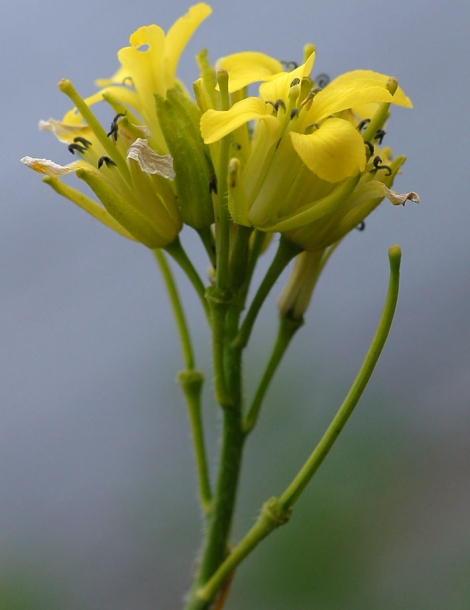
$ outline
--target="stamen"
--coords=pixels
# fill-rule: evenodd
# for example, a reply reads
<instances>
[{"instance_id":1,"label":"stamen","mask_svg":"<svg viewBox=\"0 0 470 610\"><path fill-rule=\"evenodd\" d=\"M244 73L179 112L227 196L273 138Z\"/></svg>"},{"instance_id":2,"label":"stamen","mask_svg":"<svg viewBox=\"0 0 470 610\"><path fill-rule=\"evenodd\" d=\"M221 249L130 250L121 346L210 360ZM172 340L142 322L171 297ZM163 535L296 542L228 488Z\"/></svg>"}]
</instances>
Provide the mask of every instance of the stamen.
<instances>
[{"instance_id":1,"label":"stamen","mask_svg":"<svg viewBox=\"0 0 470 610\"><path fill-rule=\"evenodd\" d=\"M298 68L298 63L294 61L290 61L282 60L279 62L284 65L286 69L287 72L293 71L294 69Z\"/></svg>"},{"instance_id":2,"label":"stamen","mask_svg":"<svg viewBox=\"0 0 470 610\"><path fill-rule=\"evenodd\" d=\"M291 88L296 86L300 84L301 82L299 78L295 78L291 81L290 86Z\"/></svg>"},{"instance_id":3,"label":"stamen","mask_svg":"<svg viewBox=\"0 0 470 610\"><path fill-rule=\"evenodd\" d=\"M291 120L295 118L299 115L300 112L298 108L293 108L291 111L290 116L290 120Z\"/></svg>"},{"instance_id":4,"label":"stamen","mask_svg":"<svg viewBox=\"0 0 470 610\"><path fill-rule=\"evenodd\" d=\"M371 119L370 118L362 120L359 124L358 123L357 130L360 132L362 132L365 127L370 123Z\"/></svg>"},{"instance_id":5,"label":"stamen","mask_svg":"<svg viewBox=\"0 0 470 610\"><path fill-rule=\"evenodd\" d=\"M285 103L282 99L278 99L275 103L274 106L275 111L276 109L276 114L281 106L282 107L285 113L286 109L286 107Z\"/></svg>"},{"instance_id":6,"label":"stamen","mask_svg":"<svg viewBox=\"0 0 470 610\"><path fill-rule=\"evenodd\" d=\"M106 156L103 156L99 158L98 163L98 169L100 169L104 163L108 168L110 165L117 166L117 165L110 157Z\"/></svg>"},{"instance_id":7,"label":"stamen","mask_svg":"<svg viewBox=\"0 0 470 610\"><path fill-rule=\"evenodd\" d=\"M74 153L77 152L81 154L85 153L86 149L86 148L80 145L75 143L72 143L68 145L68 149L72 154L76 154Z\"/></svg>"},{"instance_id":8,"label":"stamen","mask_svg":"<svg viewBox=\"0 0 470 610\"><path fill-rule=\"evenodd\" d=\"M365 221L361 221L356 227L356 230L360 231L364 231L366 226L366 225Z\"/></svg>"},{"instance_id":9,"label":"stamen","mask_svg":"<svg viewBox=\"0 0 470 610\"><path fill-rule=\"evenodd\" d=\"M374 141L375 139L381 146L384 136L386 135L386 131L382 130L384 129L379 129L376 133L374 137Z\"/></svg>"},{"instance_id":10,"label":"stamen","mask_svg":"<svg viewBox=\"0 0 470 610\"><path fill-rule=\"evenodd\" d=\"M385 165L381 165L382 163L382 159L378 156L376 156L373 161L374 169L369 171L374 172L383 169L389 170L388 171L387 176L389 176L392 174L392 170L390 166Z\"/></svg>"},{"instance_id":11,"label":"stamen","mask_svg":"<svg viewBox=\"0 0 470 610\"><path fill-rule=\"evenodd\" d=\"M92 145L92 142L91 142L83 137L79 136L78 136L73 139L73 142L78 143L83 146L83 147L85 150L89 148L88 147Z\"/></svg>"},{"instance_id":12,"label":"stamen","mask_svg":"<svg viewBox=\"0 0 470 610\"><path fill-rule=\"evenodd\" d=\"M308 135L312 133L317 129L320 127L318 123L312 123L307 126L304 131L305 134Z\"/></svg>"},{"instance_id":13,"label":"stamen","mask_svg":"<svg viewBox=\"0 0 470 610\"><path fill-rule=\"evenodd\" d=\"M325 88L330 82L330 76L325 73L320 73L314 80L315 84L321 89Z\"/></svg>"},{"instance_id":14,"label":"stamen","mask_svg":"<svg viewBox=\"0 0 470 610\"><path fill-rule=\"evenodd\" d=\"M306 106L307 106L307 110L309 109L314 98L321 90L319 87L318 87L311 89L311 90L306 97L301 103L301 107Z\"/></svg>"},{"instance_id":15,"label":"stamen","mask_svg":"<svg viewBox=\"0 0 470 610\"><path fill-rule=\"evenodd\" d=\"M374 146L371 142L367 141L364 141L364 144L368 147L369 153L369 157L373 155L374 153Z\"/></svg>"},{"instance_id":16,"label":"stamen","mask_svg":"<svg viewBox=\"0 0 470 610\"><path fill-rule=\"evenodd\" d=\"M118 132L118 124L119 118L126 116L125 113L118 113L114 118L111 123L110 130L107 134L107 137L112 136L112 137L116 143L117 142Z\"/></svg>"}]
</instances>

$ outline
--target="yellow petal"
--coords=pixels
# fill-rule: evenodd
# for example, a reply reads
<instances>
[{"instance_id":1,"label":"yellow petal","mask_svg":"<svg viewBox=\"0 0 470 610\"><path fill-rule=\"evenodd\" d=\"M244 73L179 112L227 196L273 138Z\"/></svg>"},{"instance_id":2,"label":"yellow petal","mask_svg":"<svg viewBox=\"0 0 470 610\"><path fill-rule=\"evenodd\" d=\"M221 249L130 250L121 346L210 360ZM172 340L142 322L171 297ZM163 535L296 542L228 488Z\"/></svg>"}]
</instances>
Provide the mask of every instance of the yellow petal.
<instances>
[{"instance_id":1,"label":"yellow petal","mask_svg":"<svg viewBox=\"0 0 470 610\"><path fill-rule=\"evenodd\" d=\"M388 102L392 102L393 98L386 88L368 79L358 79L338 83L334 81L315 96L313 103L307 115L309 122L317 122L331 115L347 109L364 105L369 103Z\"/></svg>"},{"instance_id":2,"label":"yellow petal","mask_svg":"<svg viewBox=\"0 0 470 610\"><path fill-rule=\"evenodd\" d=\"M180 56L192 35L199 25L203 21L211 14L212 10L210 6L204 3L198 3L190 8L188 12L182 17L177 20L167 33L165 51L165 75L168 89L174 86L175 75Z\"/></svg>"},{"instance_id":3,"label":"yellow petal","mask_svg":"<svg viewBox=\"0 0 470 610\"><path fill-rule=\"evenodd\" d=\"M123 74L131 79L136 90L141 94L146 91L150 91L164 95L166 88L162 78L163 74L165 39L165 35L162 29L155 25L141 27L132 34L129 41L132 46L123 48L118 53L118 58L122 65L123 69Z\"/></svg>"},{"instance_id":4,"label":"yellow petal","mask_svg":"<svg viewBox=\"0 0 470 610\"><path fill-rule=\"evenodd\" d=\"M369 70L354 70L341 75L334 79L328 86L337 85L342 85L350 81L353 81L358 79L363 80L369 80L371 84L375 84L384 87L386 86L389 76ZM402 106L410 108L412 107L412 103L399 86L393 97L392 103Z\"/></svg>"},{"instance_id":5,"label":"yellow petal","mask_svg":"<svg viewBox=\"0 0 470 610\"><path fill-rule=\"evenodd\" d=\"M283 65L277 60L267 55L257 52L240 52L219 59L216 64L216 68L223 68L228 72L229 78L229 93L242 89L250 84L266 80L267 77L284 71Z\"/></svg>"},{"instance_id":6,"label":"yellow petal","mask_svg":"<svg viewBox=\"0 0 470 610\"><path fill-rule=\"evenodd\" d=\"M202 115L200 124L202 136L206 144L214 143L235 130L242 125L252 120L261 118L278 122L277 118L271 115L272 109L266 105L264 101L259 98L249 97L235 104L228 111L218 111L210 109Z\"/></svg>"},{"instance_id":7,"label":"yellow petal","mask_svg":"<svg viewBox=\"0 0 470 610\"><path fill-rule=\"evenodd\" d=\"M282 72L265 79L266 82L262 83L259 88L260 94L265 100L269 100L274 102L280 99L287 100L291 84L294 79L299 79L301 82L304 77L308 77L312 69L315 57L315 53L312 53L304 64L289 72Z\"/></svg>"},{"instance_id":8,"label":"yellow petal","mask_svg":"<svg viewBox=\"0 0 470 610\"><path fill-rule=\"evenodd\" d=\"M331 182L339 182L356 173L364 170L366 162L364 143L361 136L353 126L346 120L332 118L323 122L320 127L311 134L301 134L294 132L289 133L293 146L297 153L310 170L316 173L321 179Z\"/></svg>"}]
</instances>

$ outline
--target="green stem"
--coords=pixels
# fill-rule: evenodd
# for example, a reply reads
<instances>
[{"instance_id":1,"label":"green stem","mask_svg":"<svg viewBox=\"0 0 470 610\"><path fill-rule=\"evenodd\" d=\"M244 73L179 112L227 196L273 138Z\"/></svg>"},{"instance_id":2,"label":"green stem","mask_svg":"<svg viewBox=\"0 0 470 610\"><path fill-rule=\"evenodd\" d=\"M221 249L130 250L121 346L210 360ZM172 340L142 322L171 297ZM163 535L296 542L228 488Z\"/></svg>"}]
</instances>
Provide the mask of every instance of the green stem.
<instances>
[{"instance_id":1,"label":"green stem","mask_svg":"<svg viewBox=\"0 0 470 610\"><path fill-rule=\"evenodd\" d=\"M195 363L194 354L188 326L182 305L172 273L167 261L163 253L160 249L155 249L154 254L160 269L168 294L175 319L182 347L184 364L187 369L194 369Z\"/></svg>"},{"instance_id":2,"label":"green stem","mask_svg":"<svg viewBox=\"0 0 470 610\"><path fill-rule=\"evenodd\" d=\"M178 264L185 273L191 283L196 291L200 300L208 320L210 320L210 315L209 306L206 299L206 289L200 277L186 253L178 237L173 243L165 247L166 250Z\"/></svg>"},{"instance_id":3,"label":"green stem","mask_svg":"<svg viewBox=\"0 0 470 610\"><path fill-rule=\"evenodd\" d=\"M394 315L398 298L401 251L398 246L393 246L389 249L390 277L387 295L383 311L375 334L360 370L348 394L329 427L302 469L279 499L271 498L264 506L260 516L251 529L207 582L197 590L196 597L200 602L201 606L194 606L194 610L205 609L214 598L223 583L244 558L253 551L255 547L275 529L288 521L294 505L326 456L346 423L368 382L380 355L390 330Z\"/></svg>"},{"instance_id":4,"label":"green stem","mask_svg":"<svg viewBox=\"0 0 470 610\"><path fill-rule=\"evenodd\" d=\"M197 470L199 495L201 505L206 516L210 515L212 496L206 453L203 424L202 420L201 397L203 383L204 379L203 374L198 371L192 370L179 371L177 378L185 396L188 408L188 413L193 441L195 458Z\"/></svg>"},{"instance_id":5,"label":"green stem","mask_svg":"<svg viewBox=\"0 0 470 610\"><path fill-rule=\"evenodd\" d=\"M231 134L223 137L220 143L219 164L219 172L217 178L218 200L218 208L216 218L217 265L216 270L216 285L219 289L223 289L227 288L228 282L228 272L230 244L231 221L228 209L228 185L227 181L228 175L229 154L231 141ZM221 103L221 110L229 110L230 104L228 90L228 73L224 70L219 70L217 74L217 78L219 86Z\"/></svg>"},{"instance_id":6,"label":"green stem","mask_svg":"<svg viewBox=\"0 0 470 610\"><path fill-rule=\"evenodd\" d=\"M383 311L375 334L359 372L340 408L317 446L298 474L279 499L281 506L285 508L291 508L298 499L329 452L349 418L358 402L370 378L379 358L389 333L392 323L398 298L399 286L399 274L401 255L401 249L397 246L392 246L389 250L390 276L387 295Z\"/></svg>"},{"instance_id":7,"label":"green stem","mask_svg":"<svg viewBox=\"0 0 470 610\"><path fill-rule=\"evenodd\" d=\"M296 332L303 324L303 318L297 320L282 316L280 316L278 332L275 344L261 380L256 392L245 420L243 426L245 433L249 433L255 426L263 400L269 385L285 352L289 345L291 340Z\"/></svg>"},{"instance_id":8,"label":"green stem","mask_svg":"<svg viewBox=\"0 0 470 610\"><path fill-rule=\"evenodd\" d=\"M212 350L214 374L214 385L216 401L221 406L231 406L233 403L232 395L228 388L227 374L225 364L225 347L226 343L225 338L227 312L230 305L231 294L226 290L218 289L217 286L211 286L207 289L206 296L211 314L212 344Z\"/></svg>"},{"instance_id":9,"label":"green stem","mask_svg":"<svg viewBox=\"0 0 470 610\"><path fill-rule=\"evenodd\" d=\"M203 381L203 375L195 369L195 360L189 330L177 289L172 273L164 254L161 250L157 249L154 254L161 271L173 311L182 347L184 361L186 369L178 374L178 381L185 395L193 440L197 470L200 500L203 510L207 514L210 508L211 494L207 462L201 411L201 397Z\"/></svg>"},{"instance_id":10,"label":"green stem","mask_svg":"<svg viewBox=\"0 0 470 610\"><path fill-rule=\"evenodd\" d=\"M228 545L241 465L242 453L245 435L242 430L241 421L241 351L228 348L226 361L228 374L229 388L233 396L233 405L223 409L224 414L221 452L217 482L212 503L211 510L197 574L185 610L208 610L212 604L212 599L200 599L197 594L198 589L204 585L212 576L223 562L228 553ZM224 583L220 582L219 587Z\"/></svg>"},{"instance_id":11,"label":"green stem","mask_svg":"<svg viewBox=\"0 0 470 610\"><path fill-rule=\"evenodd\" d=\"M288 263L298 254L302 251L300 248L288 240L281 236L277 252L253 300L239 332L235 340L234 345L241 348L245 347L248 341L255 321L260 309L271 289Z\"/></svg>"}]
</instances>

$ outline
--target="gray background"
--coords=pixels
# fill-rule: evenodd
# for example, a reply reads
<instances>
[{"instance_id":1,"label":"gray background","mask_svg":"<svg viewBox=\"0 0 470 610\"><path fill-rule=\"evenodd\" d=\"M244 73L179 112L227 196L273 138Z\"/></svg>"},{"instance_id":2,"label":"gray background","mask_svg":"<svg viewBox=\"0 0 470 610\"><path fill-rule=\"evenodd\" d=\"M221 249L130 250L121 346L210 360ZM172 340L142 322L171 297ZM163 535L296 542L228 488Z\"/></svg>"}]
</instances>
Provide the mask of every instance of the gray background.
<instances>
[{"instance_id":1,"label":"gray background","mask_svg":"<svg viewBox=\"0 0 470 610\"><path fill-rule=\"evenodd\" d=\"M235 538L247 530L264 499L281 491L310 450L354 376L374 330L387 286L387 246L399 242L403 250L401 299L390 339L371 383L349 427L296 510L292 523L269 539L239 571L227 608L316 609L463 609L470 604L470 493L469 472L470 390L468 134L470 4L457 1L277 1L213 1L213 14L199 29L182 58L180 75L188 85L197 76L193 54L206 45L212 58L245 49L260 50L281 59L301 61L303 43L314 42L318 48L314 72L334 75L360 67L395 75L414 103L414 110L394 109L385 142L409 158L395 188L420 192L422 205L396 209L386 203L368 220L366 230L349 235L322 277L305 327L296 338L249 445ZM181 363L169 307L150 252L119 238L41 184L40 177L18 163L24 154L70 162L68 152L50 134L37 132L38 119L61 118L70 105L55 87L59 78L69 77L84 96L95 91L93 79L112 75L117 67L116 52L138 26L155 22L166 29L189 8L187 2L61 1L4 1L0 26L1 70L0 381L0 608L177 609L188 583L199 539L199 518L184 405L173 378ZM260 358L269 348L277 317L273 300L267 304L247 366L251 389L256 381ZM196 341L202 348L198 365L209 371L208 342L197 304L190 312ZM214 434L218 418L209 394L205 413ZM197 242L184 235L202 269L204 264Z\"/></svg>"}]
</instances>

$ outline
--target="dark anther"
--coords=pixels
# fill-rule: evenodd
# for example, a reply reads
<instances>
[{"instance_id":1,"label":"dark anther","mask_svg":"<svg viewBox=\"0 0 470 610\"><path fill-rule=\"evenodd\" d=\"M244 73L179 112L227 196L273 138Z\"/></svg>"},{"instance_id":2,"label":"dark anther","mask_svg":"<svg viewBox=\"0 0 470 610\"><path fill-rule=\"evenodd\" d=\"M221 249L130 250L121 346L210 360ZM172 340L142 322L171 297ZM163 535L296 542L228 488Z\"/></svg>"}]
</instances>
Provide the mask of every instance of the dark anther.
<instances>
[{"instance_id":1,"label":"dark anther","mask_svg":"<svg viewBox=\"0 0 470 610\"><path fill-rule=\"evenodd\" d=\"M237 151L241 150L242 146L240 143L234 142L232 145L234 149L238 150Z\"/></svg>"},{"instance_id":2,"label":"dark anther","mask_svg":"<svg viewBox=\"0 0 470 610\"><path fill-rule=\"evenodd\" d=\"M284 65L286 67L286 71L291 71L297 68L298 66L297 62L293 61L281 61L280 63Z\"/></svg>"},{"instance_id":3,"label":"dark anther","mask_svg":"<svg viewBox=\"0 0 470 610\"><path fill-rule=\"evenodd\" d=\"M392 168L386 165L382 165L382 159L378 156L376 156L373 160L374 169L370 171L375 171L379 170L384 169L388 170L387 176L390 176L392 173Z\"/></svg>"},{"instance_id":4,"label":"dark anther","mask_svg":"<svg viewBox=\"0 0 470 610\"><path fill-rule=\"evenodd\" d=\"M92 145L92 143L83 137L78 136L74 138L73 142L78 143L84 147L85 149L89 149L87 148Z\"/></svg>"},{"instance_id":5,"label":"dark anther","mask_svg":"<svg viewBox=\"0 0 470 610\"><path fill-rule=\"evenodd\" d=\"M295 78L291 81L290 86L291 88L296 86L300 85L301 82L299 78Z\"/></svg>"},{"instance_id":6,"label":"dark anther","mask_svg":"<svg viewBox=\"0 0 470 610\"><path fill-rule=\"evenodd\" d=\"M299 115L299 111L298 108L294 108L291 110L290 117L290 121Z\"/></svg>"},{"instance_id":7,"label":"dark anther","mask_svg":"<svg viewBox=\"0 0 470 610\"><path fill-rule=\"evenodd\" d=\"M281 99L279 99L275 102L274 107L276 114L281 106L285 112L286 111L286 107L285 102Z\"/></svg>"},{"instance_id":8,"label":"dark anther","mask_svg":"<svg viewBox=\"0 0 470 610\"><path fill-rule=\"evenodd\" d=\"M115 142L117 142L118 132L118 122L119 118L124 117L126 113L118 113L114 118L111 123L110 130L108 134L107 132L107 137L112 136Z\"/></svg>"},{"instance_id":9,"label":"dark anther","mask_svg":"<svg viewBox=\"0 0 470 610\"><path fill-rule=\"evenodd\" d=\"M366 226L365 222L363 221L356 226L356 230L360 231L364 231Z\"/></svg>"},{"instance_id":10,"label":"dark anther","mask_svg":"<svg viewBox=\"0 0 470 610\"><path fill-rule=\"evenodd\" d=\"M371 142L367 141L364 141L364 144L368 147L369 151L369 156L372 156L374 153L374 146Z\"/></svg>"},{"instance_id":11,"label":"dark anther","mask_svg":"<svg viewBox=\"0 0 470 610\"><path fill-rule=\"evenodd\" d=\"M325 73L320 73L314 80L315 84L321 89L325 88L330 82L330 77Z\"/></svg>"},{"instance_id":12,"label":"dark anther","mask_svg":"<svg viewBox=\"0 0 470 610\"><path fill-rule=\"evenodd\" d=\"M310 123L305 129L304 133L307 135L311 134L312 133L317 129L319 129L320 125L317 123Z\"/></svg>"},{"instance_id":13,"label":"dark anther","mask_svg":"<svg viewBox=\"0 0 470 610\"><path fill-rule=\"evenodd\" d=\"M383 139L386 134L386 133L383 129L379 129L375 135L374 138L378 143L380 146L382 143Z\"/></svg>"},{"instance_id":14,"label":"dark anther","mask_svg":"<svg viewBox=\"0 0 470 610\"><path fill-rule=\"evenodd\" d=\"M217 194L218 191L217 186L217 178L215 174L213 174L210 176L209 183L209 193L212 193Z\"/></svg>"},{"instance_id":15,"label":"dark anther","mask_svg":"<svg viewBox=\"0 0 470 610\"><path fill-rule=\"evenodd\" d=\"M115 166L117 165L110 157L106 156L103 156L99 158L98 163L98 169L100 169L104 163L108 167L111 165Z\"/></svg>"},{"instance_id":16,"label":"dark anther","mask_svg":"<svg viewBox=\"0 0 470 610\"><path fill-rule=\"evenodd\" d=\"M75 152L80 152L78 153L83 154L86 150L86 148L85 147L75 143L72 143L68 145L68 150L73 154L75 154Z\"/></svg>"},{"instance_id":17,"label":"dark anther","mask_svg":"<svg viewBox=\"0 0 470 610\"><path fill-rule=\"evenodd\" d=\"M123 79L122 84L124 85L128 85L133 87L134 85L134 83L132 78L133 77L127 76Z\"/></svg>"},{"instance_id":18,"label":"dark anther","mask_svg":"<svg viewBox=\"0 0 470 610\"><path fill-rule=\"evenodd\" d=\"M371 119L364 119L358 124L357 129L360 132L362 132L367 125L369 124Z\"/></svg>"}]
</instances>

